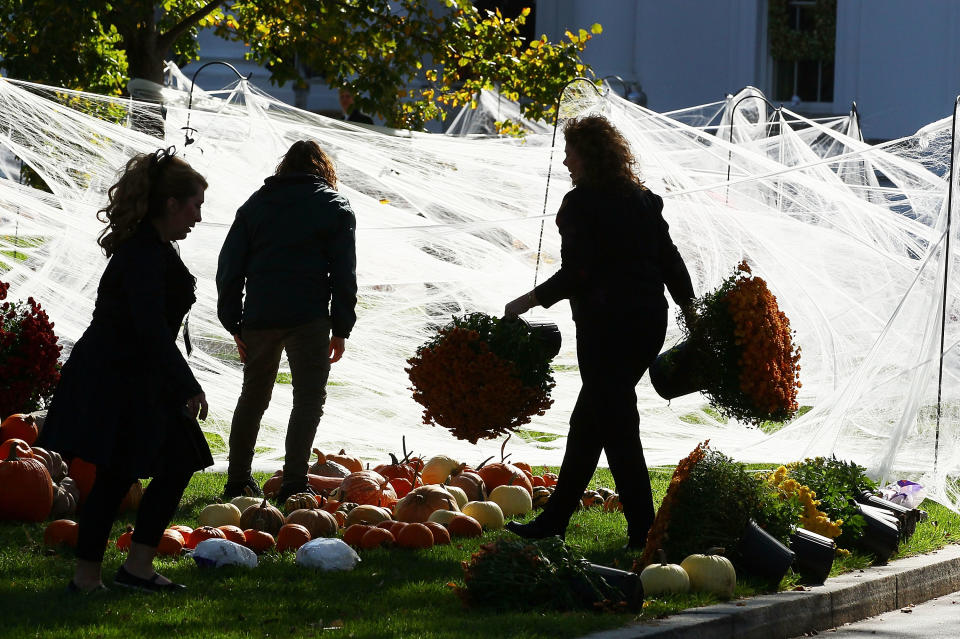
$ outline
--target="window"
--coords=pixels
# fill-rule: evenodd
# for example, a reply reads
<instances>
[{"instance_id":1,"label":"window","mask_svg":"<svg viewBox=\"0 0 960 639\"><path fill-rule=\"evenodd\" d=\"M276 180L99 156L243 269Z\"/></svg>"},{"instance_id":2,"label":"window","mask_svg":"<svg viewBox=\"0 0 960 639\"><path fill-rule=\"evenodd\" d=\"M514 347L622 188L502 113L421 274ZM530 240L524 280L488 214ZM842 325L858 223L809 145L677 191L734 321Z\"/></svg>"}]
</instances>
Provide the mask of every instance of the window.
<instances>
[{"instance_id":1,"label":"window","mask_svg":"<svg viewBox=\"0 0 960 639\"><path fill-rule=\"evenodd\" d=\"M834 66L836 31L836 12L837 0L769 0L769 32L770 52L774 61L773 70L774 100L785 102L796 100L804 102L832 102L834 90Z\"/></svg>"}]
</instances>

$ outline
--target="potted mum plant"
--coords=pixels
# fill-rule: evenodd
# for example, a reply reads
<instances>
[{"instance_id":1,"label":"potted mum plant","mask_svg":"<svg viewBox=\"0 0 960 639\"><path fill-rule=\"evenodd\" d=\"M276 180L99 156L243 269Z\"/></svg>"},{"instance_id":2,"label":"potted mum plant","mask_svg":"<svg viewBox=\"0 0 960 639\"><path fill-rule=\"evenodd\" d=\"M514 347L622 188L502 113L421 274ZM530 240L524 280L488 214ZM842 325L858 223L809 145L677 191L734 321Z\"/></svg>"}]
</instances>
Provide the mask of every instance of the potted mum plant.
<instances>
[{"instance_id":1,"label":"potted mum plant","mask_svg":"<svg viewBox=\"0 0 960 639\"><path fill-rule=\"evenodd\" d=\"M481 438L495 438L530 421L533 415L542 415L552 404L550 394L554 384L549 363L559 350L559 333L553 324L532 325L522 320L503 320L480 312L455 317L419 348L406 369L412 384L413 398L424 407L423 422L447 427L456 437L474 443Z\"/></svg>"},{"instance_id":2,"label":"potted mum plant","mask_svg":"<svg viewBox=\"0 0 960 639\"><path fill-rule=\"evenodd\" d=\"M61 349L51 323L46 313L32 297L25 302L6 301L0 304L0 419L15 413L26 413L44 407L52 395L60 376L59 354ZM9 284L0 281L0 301L6 298Z\"/></svg>"},{"instance_id":3,"label":"potted mum plant","mask_svg":"<svg viewBox=\"0 0 960 639\"><path fill-rule=\"evenodd\" d=\"M763 279L752 275L748 265L744 260L719 287L694 301L695 318L691 323L683 322L685 340L661 354L650 368L650 378L655 390L666 400L701 390L721 414L756 426L766 421L783 421L794 415L798 407L796 399L799 387L800 349L794 343L789 321Z\"/></svg>"}]
</instances>

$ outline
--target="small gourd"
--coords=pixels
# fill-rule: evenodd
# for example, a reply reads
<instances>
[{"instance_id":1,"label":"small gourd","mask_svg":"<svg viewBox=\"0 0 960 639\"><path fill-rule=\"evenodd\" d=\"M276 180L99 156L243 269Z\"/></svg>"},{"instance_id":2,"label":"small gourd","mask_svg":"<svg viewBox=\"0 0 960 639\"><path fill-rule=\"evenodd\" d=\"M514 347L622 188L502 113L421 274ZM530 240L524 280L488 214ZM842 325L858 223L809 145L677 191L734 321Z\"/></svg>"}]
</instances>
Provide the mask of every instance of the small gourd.
<instances>
[{"instance_id":1,"label":"small gourd","mask_svg":"<svg viewBox=\"0 0 960 639\"><path fill-rule=\"evenodd\" d=\"M684 568L677 564L668 564L665 554L661 548L657 552L659 561L649 565L642 570L640 577L645 595L684 593L690 590L690 579Z\"/></svg>"},{"instance_id":2,"label":"small gourd","mask_svg":"<svg viewBox=\"0 0 960 639\"><path fill-rule=\"evenodd\" d=\"M548 488L539 486L533 488L532 507L536 509L543 508L546 504L552 494L552 493Z\"/></svg>"},{"instance_id":3,"label":"small gourd","mask_svg":"<svg viewBox=\"0 0 960 639\"><path fill-rule=\"evenodd\" d=\"M300 492L292 495L286 499L283 507L283 511L288 514L296 510L303 509L315 509L319 508L319 504L314 495L308 492Z\"/></svg>"},{"instance_id":4,"label":"small gourd","mask_svg":"<svg viewBox=\"0 0 960 639\"><path fill-rule=\"evenodd\" d=\"M708 592L723 598L728 598L732 597L736 584L736 574L733 564L719 553L725 552L723 548L712 548L705 554L694 554L687 557L681 562L681 566L689 576L691 590Z\"/></svg>"}]
</instances>

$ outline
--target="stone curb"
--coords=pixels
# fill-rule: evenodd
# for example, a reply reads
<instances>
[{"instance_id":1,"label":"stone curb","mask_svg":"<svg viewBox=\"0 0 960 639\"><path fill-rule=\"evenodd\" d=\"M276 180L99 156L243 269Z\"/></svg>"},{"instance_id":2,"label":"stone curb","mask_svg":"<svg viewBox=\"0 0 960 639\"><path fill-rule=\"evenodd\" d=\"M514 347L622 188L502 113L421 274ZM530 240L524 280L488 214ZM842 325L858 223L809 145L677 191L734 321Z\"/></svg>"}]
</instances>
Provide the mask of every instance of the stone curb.
<instances>
[{"instance_id":1,"label":"stone curb","mask_svg":"<svg viewBox=\"0 0 960 639\"><path fill-rule=\"evenodd\" d=\"M901 559L884 566L877 566L831 578L822 586L814 586L804 591L786 591L743 600L687 610L662 620L633 624L621 629L592 633L582 639L788 639L808 632L828 629L922 602L960 590L960 545L951 545L929 554Z\"/></svg>"}]
</instances>

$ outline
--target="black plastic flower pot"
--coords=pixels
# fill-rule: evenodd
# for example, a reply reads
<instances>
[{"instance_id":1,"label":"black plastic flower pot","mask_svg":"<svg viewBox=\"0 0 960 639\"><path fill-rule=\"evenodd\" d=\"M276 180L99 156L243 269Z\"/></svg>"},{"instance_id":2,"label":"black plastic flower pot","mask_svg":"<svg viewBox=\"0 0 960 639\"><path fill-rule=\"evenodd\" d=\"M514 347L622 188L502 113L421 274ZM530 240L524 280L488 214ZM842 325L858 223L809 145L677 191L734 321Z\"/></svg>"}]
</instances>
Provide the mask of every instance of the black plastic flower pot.
<instances>
[{"instance_id":1,"label":"black plastic flower pot","mask_svg":"<svg viewBox=\"0 0 960 639\"><path fill-rule=\"evenodd\" d=\"M642 606L644 595L643 587L638 572L626 571L588 562L585 566L587 571L600 576L611 586L623 593L625 602L630 610L639 610Z\"/></svg>"},{"instance_id":2,"label":"black plastic flower pot","mask_svg":"<svg viewBox=\"0 0 960 639\"><path fill-rule=\"evenodd\" d=\"M558 327L555 323L547 321L531 320L520 318L528 328L534 338L539 341L545 352L548 361L553 359L559 353L562 343L561 334Z\"/></svg>"},{"instance_id":3,"label":"black plastic flower pot","mask_svg":"<svg viewBox=\"0 0 960 639\"><path fill-rule=\"evenodd\" d=\"M857 542L858 546L876 556L878 563L886 563L891 555L897 550L900 538L899 522L889 511L871 506L855 502L860 513L866 521L866 526L861 537Z\"/></svg>"},{"instance_id":4,"label":"black plastic flower pot","mask_svg":"<svg viewBox=\"0 0 960 639\"><path fill-rule=\"evenodd\" d=\"M914 533L921 518L921 510L914 508L909 508L889 501L868 491L863 491L860 495L856 497L856 501L860 503L888 511L896 517L899 523L901 537L904 541L910 538Z\"/></svg>"},{"instance_id":5,"label":"black plastic flower pot","mask_svg":"<svg viewBox=\"0 0 960 639\"><path fill-rule=\"evenodd\" d=\"M663 398L669 400L685 395L703 390L705 387L701 379L702 366L695 352L688 342L684 341L661 353L649 368L650 380L656 392Z\"/></svg>"},{"instance_id":6,"label":"black plastic flower pot","mask_svg":"<svg viewBox=\"0 0 960 639\"><path fill-rule=\"evenodd\" d=\"M755 521L751 520L745 529L738 544L736 554L739 558L737 562L746 572L774 584L778 584L794 561L795 553L790 549L760 527Z\"/></svg>"},{"instance_id":7,"label":"black plastic flower pot","mask_svg":"<svg viewBox=\"0 0 960 639\"><path fill-rule=\"evenodd\" d=\"M818 584L824 583L830 572L837 548L836 543L831 539L827 537L799 527L790 537L790 548L795 554L794 569L803 576L806 581Z\"/></svg>"}]
</instances>

